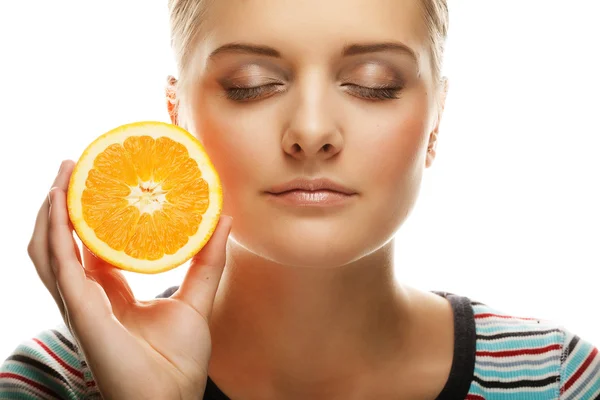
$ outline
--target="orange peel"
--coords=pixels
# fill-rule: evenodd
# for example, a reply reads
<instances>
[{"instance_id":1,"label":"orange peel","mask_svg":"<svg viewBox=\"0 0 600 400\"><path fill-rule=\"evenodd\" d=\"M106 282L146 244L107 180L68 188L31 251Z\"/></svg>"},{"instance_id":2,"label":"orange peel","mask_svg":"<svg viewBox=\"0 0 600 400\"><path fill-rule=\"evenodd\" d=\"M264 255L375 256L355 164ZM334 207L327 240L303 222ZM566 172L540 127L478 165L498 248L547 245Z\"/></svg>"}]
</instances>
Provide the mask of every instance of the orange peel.
<instances>
[{"instance_id":1,"label":"orange peel","mask_svg":"<svg viewBox=\"0 0 600 400\"><path fill-rule=\"evenodd\" d=\"M217 225L222 209L222 189L219 177L201 142L187 131L175 125L152 121L143 121L120 126L100 136L87 147L75 166L69 184L67 199L69 217L79 238L94 254L117 268L135 272L151 274L167 271L183 264L195 255L209 240Z\"/></svg>"}]
</instances>

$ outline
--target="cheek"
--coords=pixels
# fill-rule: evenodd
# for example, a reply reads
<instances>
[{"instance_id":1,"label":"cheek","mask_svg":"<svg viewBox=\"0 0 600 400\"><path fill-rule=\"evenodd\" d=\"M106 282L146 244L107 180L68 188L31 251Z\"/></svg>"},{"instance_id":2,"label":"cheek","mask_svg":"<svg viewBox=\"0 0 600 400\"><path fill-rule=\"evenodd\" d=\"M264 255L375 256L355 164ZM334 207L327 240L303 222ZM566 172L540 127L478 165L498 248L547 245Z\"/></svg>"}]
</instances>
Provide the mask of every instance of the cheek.
<instances>
[{"instance_id":1,"label":"cheek","mask_svg":"<svg viewBox=\"0 0 600 400\"><path fill-rule=\"evenodd\" d=\"M218 102L209 99L198 103L194 106L193 125L192 133L202 142L222 181L224 200L224 213L235 216L233 210L241 210L244 206L244 199L257 194L269 180L268 173L277 162L273 159L276 136L261 133L273 128L262 123L269 120L251 113L233 113L219 106Z\"/></svg>"},{"instance_id":2,"label":"cheek","mask_svg":"<svg viewBox=\"0 0 600 400\"><path fill-rule=\"evenodd\" d=\"M420 179L425 160L424 153L429 132L429 108L426 99L416 99L412 101L400 102L399 106L395 109L363 119L363 132L370 132L366 135L357 135L355 147L360 150L360 157L353 157L357 160L363 160L363 169L370 178L370 189L378 191L378 188L388 191L392 188Z\"/></svg>"},{"instance_id":3,"label":"cheek","mask_svg":"<svg viewBox=\"0 0 600 400\"><path fill-rule=\"evenodd\" d=\"M365 194L365 222L378 226L382 235L391 236L406 219L413 207L419 192L425 161L425 150L430 127L430 108L426 97L400 100L393 110L383 110L369 116L365 115L357 122L355 134L350 136L354 143L350 143L354 153L351 158L360 163L357 169L361 173Z\"/></svg>"},{"instance_id":4,"label":"cheek","mask_svg":"<svg viewBox=\"0 0 600 400\"><path fill-rule=\"evenodd\" d=\"M246 143L246 136L240 134L239 131L235 131L226 123L222 123L217 116L213 115L211 118L196 118L194 135L200 139L221 178L224 190L230 190L239 187L239 184L247 180L249 176L252 176L252 171L247 169L253 167L253 161L255 153L251 147L252 143Z\"/></svg>"}]
</instances>

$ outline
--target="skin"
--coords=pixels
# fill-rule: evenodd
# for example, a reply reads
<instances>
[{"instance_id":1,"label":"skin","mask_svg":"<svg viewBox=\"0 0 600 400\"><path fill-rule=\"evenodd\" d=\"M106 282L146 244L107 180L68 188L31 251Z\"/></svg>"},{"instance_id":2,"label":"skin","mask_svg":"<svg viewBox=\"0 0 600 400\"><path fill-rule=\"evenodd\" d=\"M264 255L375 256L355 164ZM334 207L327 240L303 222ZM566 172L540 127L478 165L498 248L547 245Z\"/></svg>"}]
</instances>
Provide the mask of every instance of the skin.
<instances>
[{"instance_id":1,"label":"skin","mask_svg":"<svg viewBox=\"0 0 600 400\"><path fill-rule=\"evenodd\" d=\"M66 209L65 192L74 163L64 162L47 200L42 204L28 251L39 275L56 301L93 372L104 399L193 399L204 391L207 375L232 399L434 399L447 381L453 356L452 311L446 299L402 285L394 277L393 235L407 218L417 198L423 171L435 158L434 148L446 89L435 84L431 71L426 32L416 0L307 0L300 2L276 0L230 0L213 2L184 85L170 77L167 93L171 119L199 137L222 178L224 197L224 215L209 243L193 260L181 288L169 299L136 301L122 274L83 249L83 261L75 244ZM272 186L299 177L328 177L358 192L344 207L326 209L286 207L272 203L265 193ZM277 50L279 57L231 50L209 56L223 45L240 42ZM275 82L252 101L228 97L232 85L255 87ZM410 50L357 51L356 45L394 42ZM396 99L374 100L366 88L401 87L401 91L387 90Z\"/></svg>"},{"instance_id":2,"label":"skin","mask_svg":"<svg viewBox=\"0 0 600 400\"><path fill-rule=\"evenodd\" d=\"M409 215L417 197L424 168L430 166L436 153L426 149L435 145L445 92L433 82L426 35L417 0L272 1L229 1L215 2L210 9L187 82L179 102L190 111L179 119L176 108L169 108L173 121L187 128L202 141L221 176L224 188L224 211L235 219L228 247L227 266L216 299L211 327L214 342L209 374L232 398L265 399L365 398L364 393L378 393L395 398L434 398L447 379L452 356L452 323L449 305L438 297L397 284L393 276L393 235ZM270 186L298 177L328 177L358 192L351 205L337 209L293 208L274 205L264 193ZM392 42L409 48L344 54L345 46ZM391 100L373 100L351 84L368 88L403 87ZM233 43L264 47L274 54L260 54L244 49L222 49ZM168 94L176 104L177 82L171 78ZM264 91L254 98L247 88L262 86Z\"/></svg>"}]
</instances>

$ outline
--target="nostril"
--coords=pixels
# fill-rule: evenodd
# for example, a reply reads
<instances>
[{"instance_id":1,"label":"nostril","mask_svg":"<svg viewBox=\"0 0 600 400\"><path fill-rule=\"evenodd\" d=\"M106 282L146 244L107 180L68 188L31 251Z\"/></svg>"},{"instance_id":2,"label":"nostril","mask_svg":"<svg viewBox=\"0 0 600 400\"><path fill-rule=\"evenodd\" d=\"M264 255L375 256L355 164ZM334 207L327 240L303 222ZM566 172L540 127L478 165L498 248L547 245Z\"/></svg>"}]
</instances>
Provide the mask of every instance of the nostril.
<instances>
[{"instance_id":1,"label":"nostril","mask_svg":"<svg viewBox=\"0 0 600 400\"><path fill-rule=\"evenodd\" d=\"M296 153L301 152L302 149L301 148L299 144L295 143L293 146L293 152Z\"/></svg>"},{"instance_id":2,"label":"nostril","mask_svg":"<svg viewBox=\"0 0 600 400\"><path fill-rule=\"evenodd\" d=\"M331 145L330 144L326 144L324 145L323 146L323 151L327 153L331 149Z\"/></svg>"}]
</instances>

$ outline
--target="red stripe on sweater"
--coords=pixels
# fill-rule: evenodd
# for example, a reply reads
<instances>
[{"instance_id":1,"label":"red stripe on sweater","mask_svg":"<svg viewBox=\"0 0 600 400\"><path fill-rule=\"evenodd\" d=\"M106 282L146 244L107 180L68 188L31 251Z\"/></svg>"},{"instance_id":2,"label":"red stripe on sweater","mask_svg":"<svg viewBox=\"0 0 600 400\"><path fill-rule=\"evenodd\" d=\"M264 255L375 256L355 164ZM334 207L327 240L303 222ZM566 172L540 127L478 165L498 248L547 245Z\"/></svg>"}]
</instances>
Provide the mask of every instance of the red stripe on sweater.
<instances>
[{"instance_id":1,"label":"red stripe on sweater","mask_svg":"<svg viewBox=\"0 0 600 400\"><path fill-rule=\"evenodd\" d=\"M465 399L466 400L486 400L485 398L479 395L470 394L469 393Z\"/></svg>"},{"instance_id":2,"label":"red stripe on sweater","mask_svg":"<svg viewBox=\"0 0 600 400\"><path fill-rule=\"evenodd\" d=\"M476 319L490 318L495 317L495 318L512 319L525 320L536 321L539 319L535 318L524 318L511 316L494 314L492 313L484 313L480 314L475 314L474 317Z\"/></svg>"},{"instance_id":3,"label":"red stripe on sweater","mask_svg":"<svg viewBox=\"0 0 600 400\"><path fill-rule=\"evenodd\" d=\"M567 391L581 376L586 370L592 362L598 352L598 348L594 348L593 350L575 373L564 385L561 389L561 394Z\"/></svg>"},{"instance_id":4,"label":"red stripe on sweater","mask_svg":"<svg viewBox=\"0 0 600 400\"><path fill-rule=\"evenodd\" d=\"M33 340L38 344L53 358L62 366L74 375L78 377L79 378L83 379L83 373L75 369L69 365L57 355L49 348L42 342L39 339L35 338Z\"/></svg>"},{"instance_id":5,"label":"red stripe on sweater","mask_svg":"<svg viewBox=\"0 0 600 400\"><path fill-rule=\"evenodd\" d=\"M27 384L45 393L58 399L60 398L57 393L46 387L37 382L31 380L23 376L17 374L11 373L0 373L0 378L12 378L18 380Z\"/></svg>"},{"instance_id":6,"label":"red stripe on sweater","mask_svg":"<svg viewBox=\"0 0 600 400\"><path fill-rule=\"evenodd\" d=\"M540 348L521 349L519 350L495 351L477 351L475 356L507 357L521 355L541 354L549 351L561 349L563 347L559 344L555 344Z\"/></svg>"}]
</instances>

